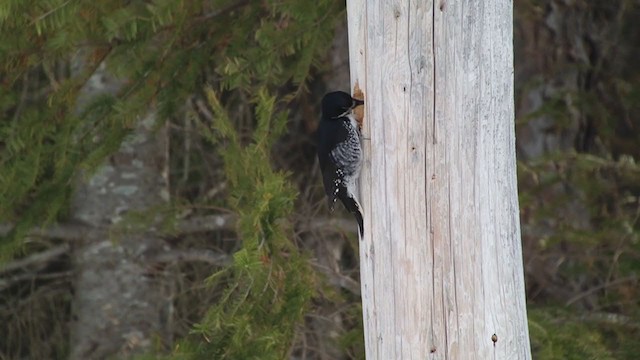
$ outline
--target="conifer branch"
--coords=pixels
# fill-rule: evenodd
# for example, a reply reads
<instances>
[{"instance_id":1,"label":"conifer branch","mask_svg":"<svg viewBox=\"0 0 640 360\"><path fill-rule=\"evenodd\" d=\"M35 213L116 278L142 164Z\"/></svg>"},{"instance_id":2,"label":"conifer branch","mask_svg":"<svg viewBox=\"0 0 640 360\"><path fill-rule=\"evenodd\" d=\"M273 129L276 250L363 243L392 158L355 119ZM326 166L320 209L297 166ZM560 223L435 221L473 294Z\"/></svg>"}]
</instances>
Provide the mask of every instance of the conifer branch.
<instances>
[{"instance_id":1,"label":"conifer branch","mask_svg":"<svg viewBox=\"0 0 640 360\"><path fill-rule=\"evenodd\" d=\"M224 266L231 264L231 257L227 254L204 249L189 249L187 250L173 250L161 253L156 256L151 258L151 262L167 263L201 262L213 265Z\"/></svg>"},{"instance_id":2,"label":"conifer branch","mask_svg":"<svg viewBox=\"0 0 640 360\"><path fill-rule=\"evenodd\" d=\"M21 114L28 95L29 79L29 73L30 72L26 71L23 77L23 79L21 93L18 103L13 116L13 122L16 122L19 118Z\"/></svg>"},{"instance_id":3,"label":"conifer branch","mask_svg":"<svg viewBox=\"0 0 640 360\"><path fill-rule=\"evenodd\" d=\"M198 21L205 21L228 13L241 7L245 6L249 4L249 0L244 0L234 3L227 7L214 12L197 17L193 20Z\"/></svg>"},{"instance_id":4,"label":"conifer branch","mask_svg":"<svg viewBox=\"0 0 640 360\"><path fill-rule=\"evenodd\" d=\"M26 273L9 277L4 279L0 279L0 291L16 282L37 277L41 278L48 275L36 275L37 272L50 262L68 253L71 249L70 244L66 243L49 248L46 250L9 263L0 268L0 275L7 274L19 270L28 268L32 270ZM150 258L150 263L174 263L197 262L202 262L213 265L222 266L228 265L231 261L231 257L227 254L206 249L193 249L181 250L177 249L164 252Z\"/></svg>"},{"instance_id":5,"label":"conifer branch","mask_svg":"<svg viewBox=\"0 0 640 360\"><path fill-rule=\"evenodd\" d=\"M212 215L196 217L192 217L187 219L183 219L177 226L177 233L182 235L199 233L211 231L230 230L234 229L236 221L235 216L226 214L228 215Z\"/></svg>"},{"instance_id":6,"label":"conifer branch","mask_svg":"<svg viewBox=\"0 0 640 360\"><path fill-rule=\"evenodd\" d=\"M214 215L196 216L180 220L176 226L175 231L171 231L172 234L179 235L187 235L215 231L230 230L234 230L236 225L236 216L229 214L218 214ZM59 224L46 227L34 228L30 231L28 237L59 239L69 241L74 241L82 239L90 232L108 230L105 228L98 228L80 224ZM298 230L302 232L310 232L325 231L328 229L334 229L338 232L352 233L355 232L355 222L349 219L333 218L317 218L305 224ZM0 236L5 236L11 232L13 224L0 224ZM149 233L162 233L162 231L153 230Z\"/></svg>"},{"instance_id":7,"label":"conifer branch","mask_svg":"<svg viewBox=\"0 0 640 360\"><path fill-rule=\"evenodd\" d=\"M39 16L31 21L30 25L34 25L36 22L41 21L55 12L69 4L72 0L68 0L54 8Z\"/></svg>"},{"instance_id":8,"label":"conifer branch","mask_svg":"<svg viewBox=\"0 0 640 360\"><path fill-rule=\"evenodd\" d=\"M20 269L49 262L54 259L59 257L66 253L70 250L69 244L63 244L56 246L52 247L46 250L9 263L3 266L0 266L0 275L14 271Z\"/></svg>"},{"instance_id":9,"label":"conifer branch","mask_svg":"<svg viewBox=\"0 0 640 360\"><path fill-rule=\"evenodd\" d=\"M0 291L3 291L13 285L24 281L45 280L58 279L62 278L67 279L71 277L73 273L72 271L61 271L63 272L44 273L30 272L0 279Z\"/></svg>"},{"instance_id":10,"label":"conifer branch","mask_svg":"<svg viewBox=\"0 0 640 360\"><path fill-rule=\"evenodd\" d=\"M207 215L180 220L175 230L171 232L179 235L183 235L199 233L211 231L230 230L234 228L235 224L235 217L231 215ZM34 237L58 239L70 241L78 240L84 238L87 233L98 231L104 231L108 229L103 227L99 228L80 224L60 224L47 227L35 228L30 231L28 237ZM14 225L8 224L0 224L0 236L6 236L12 229ZM153 230L149 233L162 233L162 231Z\"/></svg>"},{"instance_id":11,"label":"conifer branch","mask_svg":"<svg viewBox=\"0 0 640 360\"><path fill-rule=\"evenodd\" d=\"M83 238L86 233L92 230L92 228L84 225L72 224L61 224L59 225L54 225L46 227L36 227L31 229L27 237L59 239L66 240L77 240ZM7 236L12 230L15 225L9 224L0 224L0 236Z\"/></svg>"}]
</instances>

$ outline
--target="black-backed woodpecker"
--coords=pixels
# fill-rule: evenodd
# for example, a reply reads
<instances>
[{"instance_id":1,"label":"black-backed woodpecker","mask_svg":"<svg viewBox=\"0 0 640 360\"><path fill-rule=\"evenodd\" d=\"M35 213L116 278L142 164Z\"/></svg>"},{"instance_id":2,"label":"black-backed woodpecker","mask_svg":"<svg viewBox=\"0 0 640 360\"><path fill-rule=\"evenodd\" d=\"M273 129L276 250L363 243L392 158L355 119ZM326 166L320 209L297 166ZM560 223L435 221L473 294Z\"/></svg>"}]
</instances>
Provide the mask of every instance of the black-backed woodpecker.
<instances>
[{"instance_id":1,"label":"black-backed woodpecker","mask_svg":"<svg viewBox=\"0 0 640 360\"><path fill-rule=\"evenodd\" d=\"M337 91L326 94L322 100L322 115L317 132L318 140L317 153L322 174L325 191L328 197L329 207L332 212L336 201L339 198L348 211L353 213L358 223L359 237L363 235L363 219L361 207L356 196L357 191L356 182L359 176L363 158L360 130L352 110L357 106L365 103L361 100L355 99L346 92Z\"/></svg>"}]
</instances>

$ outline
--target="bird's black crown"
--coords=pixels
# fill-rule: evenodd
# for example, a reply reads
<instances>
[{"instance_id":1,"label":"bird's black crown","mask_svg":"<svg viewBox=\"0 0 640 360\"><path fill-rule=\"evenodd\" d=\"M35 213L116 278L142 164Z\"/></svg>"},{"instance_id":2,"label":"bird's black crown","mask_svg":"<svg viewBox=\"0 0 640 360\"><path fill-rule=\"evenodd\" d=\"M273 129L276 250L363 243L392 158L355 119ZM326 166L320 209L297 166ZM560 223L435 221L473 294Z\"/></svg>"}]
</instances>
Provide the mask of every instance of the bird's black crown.
<instances>
[{"instance_id":1,"label":"bird's black crown","mask_svg":"<svg viewBox=\"0 0 640 360\"><path fill-rule=\"evenodd\" d=\"M322 100L322 114L324 119L328 120L338 118L348 112L356 106L364 104L364 101L352 98L348 93L341 91L326 93Z\"/></svg>"}]
</instances>

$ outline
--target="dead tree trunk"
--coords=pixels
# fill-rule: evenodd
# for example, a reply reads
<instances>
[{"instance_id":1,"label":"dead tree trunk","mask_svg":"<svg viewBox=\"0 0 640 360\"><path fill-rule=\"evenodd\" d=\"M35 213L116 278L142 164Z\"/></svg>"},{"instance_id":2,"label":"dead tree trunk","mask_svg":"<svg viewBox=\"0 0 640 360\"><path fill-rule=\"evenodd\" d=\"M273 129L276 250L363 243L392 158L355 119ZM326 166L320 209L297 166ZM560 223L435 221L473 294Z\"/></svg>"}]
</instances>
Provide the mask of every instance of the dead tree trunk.
<instances>
[{"instance_id":1,"label":"dead tree trunk","mask_svg":"<svg viewBox=\"0 0 640 360\"><path fill-rule=\"evenodd\" d=\"M361 192L365 218L365 237L360 244L362 295L367 359L530 359L520 235L515 156L512 23L512 2L499 0L471 1L450 0L391 2L376 0L349 0L348 6L352 84L358 83L365 96L365 163L361 180Z\"/></svg>"}]
</instances>

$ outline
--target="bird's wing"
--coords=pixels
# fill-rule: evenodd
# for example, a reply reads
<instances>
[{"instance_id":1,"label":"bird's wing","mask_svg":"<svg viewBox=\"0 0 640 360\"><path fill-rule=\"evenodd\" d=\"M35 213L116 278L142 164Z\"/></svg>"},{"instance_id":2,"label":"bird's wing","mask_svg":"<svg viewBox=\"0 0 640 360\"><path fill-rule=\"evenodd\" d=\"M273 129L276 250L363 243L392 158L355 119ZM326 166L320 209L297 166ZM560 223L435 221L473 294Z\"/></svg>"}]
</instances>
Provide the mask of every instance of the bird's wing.
<instances>
[{"instance_id":1,"label":"bird's wing","mask_svg":"<svg viewBox=\"0 0 640 360\"><path fill-rule=\"evenodd\" d=\"M331 211L333 211L337 198L339 192L344 186L344 177L340 174L342 174L342 170L337 167L333 161L329 160L325 166L325 168L322 173L323 177L323 182L325 190L328 200L328 204Z\"/></svg>"},{"instance_id":2,"label":"bird's wing","mask_svg":"<svg viewBox=\"0 0 640 360\"><path fill-rule=\"evenodd\" d=\"M347 130L339 119L335 120L322 120L318 130L318 154L320 166L322 171L324 188L328 198L329 206L332 210L337 198L338 189L342 184L344 178L340 163L331 155L334 149L340 144L347 140L349 134Z\"/></svg>"}]
</instances>

